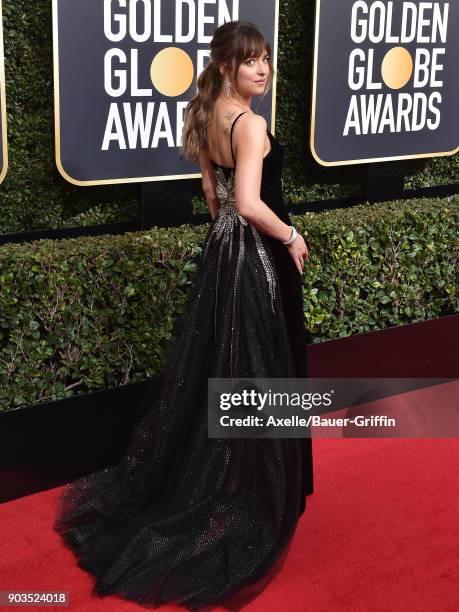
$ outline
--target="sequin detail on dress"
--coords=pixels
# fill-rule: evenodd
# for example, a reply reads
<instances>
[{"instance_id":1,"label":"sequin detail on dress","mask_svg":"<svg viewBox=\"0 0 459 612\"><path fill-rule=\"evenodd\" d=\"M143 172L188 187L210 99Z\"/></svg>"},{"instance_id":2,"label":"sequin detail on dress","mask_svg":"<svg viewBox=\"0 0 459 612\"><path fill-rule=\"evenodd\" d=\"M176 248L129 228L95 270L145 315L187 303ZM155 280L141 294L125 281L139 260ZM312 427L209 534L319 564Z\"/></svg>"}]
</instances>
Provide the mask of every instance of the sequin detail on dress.
<instances>
[{"instance_id":1,"label":"sequin detail on dress","mask_svg":"<svg viewBox=\"0 0 459 612\"><path fill-rule=\"evenodd\" d=\"M277 290L277 282L275 269L258 230L248 223L237 210L235 203L235 171L232 169L227 178L221 166L216 166L215 171L217 181L216 192L220 202L220 207L214 222L211 235L214 234L214 239L221 240L218 269L220 268L224 247L229 246L228 260L231 258L235 228L240 225L249 227L255 243L268 283L272 311L276 313L275 303ZM239 242L239 253L236 273L238 276L243 260L243 233L241 229L241 236ZM205 256L207 255L208 243L206 249ZM235 286L237 288L237 276Z\"/></svg>"}]
</instances>

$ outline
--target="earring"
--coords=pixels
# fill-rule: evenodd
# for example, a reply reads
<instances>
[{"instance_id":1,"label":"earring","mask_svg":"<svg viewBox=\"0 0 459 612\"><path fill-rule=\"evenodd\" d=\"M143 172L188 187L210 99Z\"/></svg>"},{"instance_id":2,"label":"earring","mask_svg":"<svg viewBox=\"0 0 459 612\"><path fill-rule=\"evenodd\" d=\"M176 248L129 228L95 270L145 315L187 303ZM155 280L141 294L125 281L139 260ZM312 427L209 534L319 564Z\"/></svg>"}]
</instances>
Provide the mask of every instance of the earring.
<instances>
[{"instance_id":1,"label":"earring","mask_svg":"<svg viewBox=\"0 0 459 612\"><path fill-rule=\"evenodd\" d=\"M224 94L228 97L230 96L231 92L231 81L226 77L225 76L224 85Z\"/></svg>"}]
</instances>

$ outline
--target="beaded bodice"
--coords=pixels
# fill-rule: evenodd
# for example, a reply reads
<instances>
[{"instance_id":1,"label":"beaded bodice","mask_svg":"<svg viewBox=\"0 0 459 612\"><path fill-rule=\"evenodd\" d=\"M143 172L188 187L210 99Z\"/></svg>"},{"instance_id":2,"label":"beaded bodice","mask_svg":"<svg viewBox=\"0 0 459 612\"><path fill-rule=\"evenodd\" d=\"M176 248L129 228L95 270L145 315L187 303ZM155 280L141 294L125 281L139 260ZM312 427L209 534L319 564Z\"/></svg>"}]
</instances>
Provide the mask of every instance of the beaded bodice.
<instances>
[{"instance_id":1,"label":"beaded bodice","mask_svg":"<svg viewBox=\"0 0 459 612\"><path fill-rule=\"evenodd\" d=\"M218 268L217 278L219 277L223 259L223 252L227 249L230 260L233 252L236 256L235 283L235 291L237 291L241 267L246 256L246 250L251 250L253 245L264 270L269 290L272 311L276 311L276 301L278 297L277 282L271 257L266 246L269 239L263 235L240 214L236 206L235 183L236 161L234 157L231 139L231 151L235 165L231 167L223 166L212 161L216 177L216 191L220 204L219 210L212 224L209 240L204 253L205 258L208 253L209 245L219 243ZM261 182L260 197L281 219L290 224L289 216L284 204L282 193L282 173L283 147L267 129L272 148L263 159L262 178ZM243 113L232 122L231 135L235 122Z\"/></svg>"}]
</instances>

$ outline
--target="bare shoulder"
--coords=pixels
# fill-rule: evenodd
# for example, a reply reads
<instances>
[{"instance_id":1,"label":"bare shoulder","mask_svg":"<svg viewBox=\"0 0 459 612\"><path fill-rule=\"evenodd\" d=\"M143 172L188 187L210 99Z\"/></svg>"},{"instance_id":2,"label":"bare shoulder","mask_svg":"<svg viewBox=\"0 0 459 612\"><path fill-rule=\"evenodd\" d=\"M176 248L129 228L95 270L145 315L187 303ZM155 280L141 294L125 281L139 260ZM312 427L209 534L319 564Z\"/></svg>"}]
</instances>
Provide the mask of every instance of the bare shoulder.
<instances>
[{"instance_id":1,"label":"bare shoulder","mask_svg":"<svg viewBox=\"0 0 459 612\"><path fill-rule=\"evenodd\" d=\"M267 121L263 116L253 113L244 113L237 122L234 128L233 137L235 140L236 146L245 144L252 145L259 142L260 146L264 146L266 131L267 133Z\"/></svg>"},{"instance_id":2,"label":"bare shoulder","mask_svg":"<svg viewBox=\"0 0 459 612\"><path fill-rule=\"evenodd\" d=\"M248 112L243 114L236 124L234 129L237 130L237 124L240 123L245 127L239 131L249 130L253 134L261 133L265 133L267 129L267 123L266 119L262 116L252 112Z\"/></svg>"}]
</instances>

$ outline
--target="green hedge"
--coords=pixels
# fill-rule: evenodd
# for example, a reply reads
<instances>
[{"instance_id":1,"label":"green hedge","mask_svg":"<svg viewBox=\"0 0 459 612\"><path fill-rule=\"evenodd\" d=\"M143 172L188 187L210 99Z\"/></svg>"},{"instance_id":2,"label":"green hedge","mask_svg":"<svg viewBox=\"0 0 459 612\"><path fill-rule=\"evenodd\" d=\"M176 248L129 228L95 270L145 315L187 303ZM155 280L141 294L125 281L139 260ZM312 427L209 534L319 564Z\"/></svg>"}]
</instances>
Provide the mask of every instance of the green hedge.
<instances>
[{"instance_id":1,"label":"green hedge","mask_svg":"<svg viewBox=\"0 0 459 612\"><path fill-rule=\"evenodd\" d=\"M9 160L9 170L0 188L0 234L40 229L90 225L108 222L139 220L139 183L79 187L64 181L55 167L54 151L51 0L2 0L3 16ZM285 181L285 197L291 203L365 193L368 168L366 164L329 168L319 166L308 151L313 28L313 0L280 0L276 126L276 134L286 146ZM451 183L457 180L457 156L441 158L400 161L406 173L406 186L421 186ZM200 190L200 179L195 179L195 189ZM257 110L257 98L252 106Z\"/></svg>"},{"instance_id":2,"label":"green hedge","mask_svg":"<svg viewBox=\"0 0 459 612\"><path fill-rule=\"evenodd\" d=\"M88 237L5 245L0 248L0 406L3 411L36 403L143 380L161 371L165 363L176 317L183 311L208 224L130 233L118 236ZM418 321L458 312L459 197L442 199L422 199L375 205L364 204L351 208L294 216L293 221L304 235L310 252L303 277L305 319L314 342Z\"/></svg>"}]
</instances>

